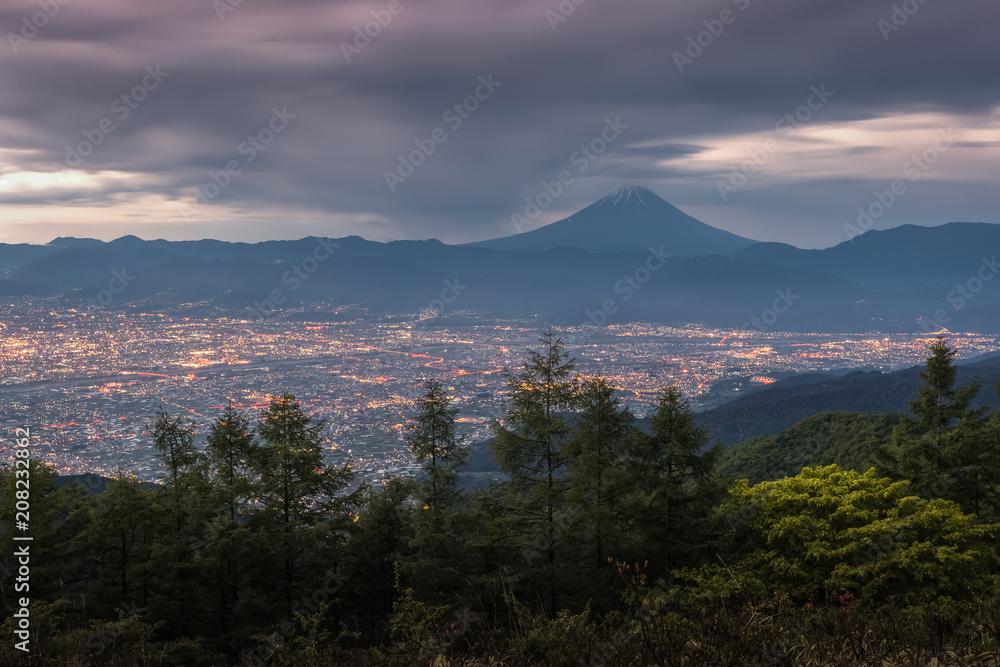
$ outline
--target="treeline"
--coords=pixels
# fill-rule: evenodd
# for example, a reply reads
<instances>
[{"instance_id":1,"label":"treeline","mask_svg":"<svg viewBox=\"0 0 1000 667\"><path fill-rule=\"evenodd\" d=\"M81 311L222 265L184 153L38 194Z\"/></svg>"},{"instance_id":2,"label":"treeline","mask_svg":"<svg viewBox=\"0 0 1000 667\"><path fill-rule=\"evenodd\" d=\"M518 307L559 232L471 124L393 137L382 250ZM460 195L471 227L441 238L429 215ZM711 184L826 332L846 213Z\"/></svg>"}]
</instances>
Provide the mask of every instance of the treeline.
<instances>
[{"instance_id":1,"label":"treeline","mask_svg":"<svg viewBox=\"0 0 1000 667\"><path fill-rule=\"evenodd\" d=\"M849 665L999 664L997 518L1000 507L1000 414L970 407L979 386L955 387L954 353L940 340L932 349L918 397L894 425L879 420L846 429L853 436L891 428L891 441L864 454L876 467L863 471L801 466L783 480L757 483L727 478L686 400L674 386L661 390L645 431L605 378L578 376L558 336L547 333L519 371L507 373L506 413L494 423L492 453L508 481L470 494L459 487L468 449L456 431L457 413L440 383L429 379L406 438L423 470L417 478L388 478L380 488L359 484L350 468L325 465L320 429L288 392L273 399L255 423L230 407L212 424L199 447L197 434L179 418L160 412L149 432L169 473L155 489L122 475L96 496L78 485L58 487L52 470L36 463L31 468L31 654L0 645L0 658L12 664L199 665ZM0 558L8 638L13 636L18 596L11 584L18 565L10 550ZM13 469L3 478L2 529L9 536L17 504ZM810 451L832 455L822 442L807 441L802 464L810 465ZM857 448L848 448L845 461L859 460Z\"/></svg>"}]
</instances>

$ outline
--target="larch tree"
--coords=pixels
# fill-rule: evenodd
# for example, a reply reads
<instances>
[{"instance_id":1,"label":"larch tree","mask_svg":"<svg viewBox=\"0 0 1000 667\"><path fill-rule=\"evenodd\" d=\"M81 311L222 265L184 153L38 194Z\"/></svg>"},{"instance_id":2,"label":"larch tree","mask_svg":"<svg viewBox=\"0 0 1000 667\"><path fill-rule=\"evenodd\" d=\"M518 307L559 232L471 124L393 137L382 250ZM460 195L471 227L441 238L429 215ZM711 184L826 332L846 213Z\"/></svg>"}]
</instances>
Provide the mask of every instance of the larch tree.
<instances>
[{"instance_id":1,"label":"larch tree","mask_svg":"<svg viewBox=\"0 0 1000 667\"><path fill-rule=\"evenodd\" d=\"M415 422L408 428L405 438L422 470L422 477L416 488L417 507L412 543L413 557L406 570L421 582L418 592L426 598L431 591L435 598L455 588L459 577L458 565L462 562L455 522L455 512L461 496L458 486L458 477L466 465L468 453L463 440L456 435L456 419L460 410L451 407L446 391L437 380L431 379L424 384L425 393L417 402L418 411Z\"/></svg>"},{"instance_id":2,"label":"larch tree","mask_svg":"<svg viewBox=\"0 0 1000 667\"><path fill-rule=\"evenodd\" d=\"M495 420L493 427L496 438L492 445L492 451L501 471L510 475L510 496L528 540L524 553L537 552L543 556L542 578L546 589L544 606L553 618L558 610L556 564L557 511L561 508L567 486L565 476L561 474L565 461L563 448L571 430L564 413L576 407L579 381L572 373L575 364L565 351L562 341L554 332L548 331L540 339L542 351L529 350L529 359L521 373L506 372L509 401L503 420Z\"/></svg>"},{"instance_id":3,"label":"larch tree","mask_svg":"<svg viewBox=\"0 0 1000 667\"><path fill-rule=\"evenodd\" d=\"M251 458L255 445L250 421L233 407L231 402L222 415L210 425L205 450L211 472L213 489L217 492L221 508L234 522L238 513L239 505L249 494L252 481L251 474Z\"/></svg>"},{"instance_id":4,"label":"larch tree","mask_svg":"<svg viewBox=\"0 0 1000 667\"><path fill-rule=\"evenodd\" d=\"M590 538L587 548L592 555L591 562L594 568L605 568L608 564L607 559L611 545L618 542L623 518L622 513L623 501L629 486L625 465L629 437L634 427L635 417L627 407L622 407L616 395L616 388L603 377L584 379L578 397L581 411L566 446L570 484L569 495L572 503L580 512L583 528Z\"/></svg>"},{"instance_id":5,"label":"larch tree","mask_svg":"<svg viewBox=\"0 0 1000 667\"><path fill-rule=\"evenodd\" d=\"M708 520L711 510L723 494L723 488L716 475L717 448L708 449L708 433L705 427L696 425L693 411L678 387L669 386L658 393L656 404L650 418L650 433L635 432L630 444L629 461L629 477L632 487L628 510L635 549L649 553L653 571L671 581L674 568L690 561L700 548L706 547L710 539Z\"/></svg>"},{"instance_id":6,"label":"larch tree","mask_svg":"<svg viewBox=\"0 0 1000 667\"><path fill-rule=\"evenodd\" d=\"M278 563L281 574L281 583L287 614L298 589L306 561L312 561L318 565L333 547L340 542L349 523L348 509L353 503L353 497L344 493L354 476L348 464L338 469L324 463L321 434L324 422L314 422L294 396L286 391L272 399L262 412L257 427L259 445L254 449L253 470L258 480L255 489L256 503L253 513L256 526L267 538L261 549Z\"/></svg>"},{"instance_id":7,"label":"larch tree","mask_svg":"<svg viewBox=\"0 0 1000 667\"><path fill-rule=\"evenodd\" d=\"M959 502L965 511L978 512L983 480L979 479L986 470L981 461L984 448L990 459L992 440L986 431L988 406L972 407L981 387L977 380L961 387L956 387L957 368L954 362L955 352L942 337L931 346L925 369L919 374L923 384L917 389L917 398L910 401L910 415L902 414L889 444L875 453L873 459L880 473L899 479L911 480L914 490L927 497L941 497Z\"/></svg>"}]
</instances>

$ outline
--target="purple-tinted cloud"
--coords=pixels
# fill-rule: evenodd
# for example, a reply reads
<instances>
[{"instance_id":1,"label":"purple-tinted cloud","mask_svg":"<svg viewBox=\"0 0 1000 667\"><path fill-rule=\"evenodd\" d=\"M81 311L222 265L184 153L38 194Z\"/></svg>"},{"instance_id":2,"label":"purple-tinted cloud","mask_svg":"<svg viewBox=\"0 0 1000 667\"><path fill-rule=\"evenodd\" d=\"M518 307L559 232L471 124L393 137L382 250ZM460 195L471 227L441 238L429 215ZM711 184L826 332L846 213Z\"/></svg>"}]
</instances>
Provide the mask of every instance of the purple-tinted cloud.
<instances>
[{"instance_id":1,"label":"purple-tinted cloud","mask_svg":"<svg viewBox=\"0 0 1000 667\"><path fill-rule=\"evenodd\" d=\"M514 233L509 215L566 167L575 150L599 136L605 118L619 117L630 126L620 141L589 166L538 223L555 220L626 182L640 182L707 222L753 237L817 246L839 242L852 210L893 175L899 151L924 149L920 134L880 131L878 144L855 130L870 121L923 118L957 124L958 143L884 225L996 219L993 175L978 166L996 156L1000 58L993 30L1000 8L978 1L895 3L916 12L894 16L893 2L745 0L712 3L587 0L556 23L560 2L423 0L339 2L244 0L219 16L219 4L204 0L136 4L118 0L68 0L26 43L8 36L0 47L0 217L9 240L73 233L74 213L82 235L259 238L315 233L467 241ZM824 140L803 131L788 142L815 142L817 155L784 145L739 194L723 202L716 184L729 173L735 148L766 138L781 117L801 106L817 84L836 93L808 123ZM59 182L24 175L47 173L107 117L114 125L70 179ZM438 129L446 136L403 183L391 191L384 176ZM275 107L295 115L294 121L249 162L239 147L265 129ZM180 213L233 160L241 169L192 223ZM456 127L444 115L476 93L479 77L491 76L501 85ZM0 8L2 32L18 35L41 5L22 0ZM148 66L170 74L122 119L122 97L141 85ZM689 59L679 72L677 53Z\"/></svg>"}]
</instances>

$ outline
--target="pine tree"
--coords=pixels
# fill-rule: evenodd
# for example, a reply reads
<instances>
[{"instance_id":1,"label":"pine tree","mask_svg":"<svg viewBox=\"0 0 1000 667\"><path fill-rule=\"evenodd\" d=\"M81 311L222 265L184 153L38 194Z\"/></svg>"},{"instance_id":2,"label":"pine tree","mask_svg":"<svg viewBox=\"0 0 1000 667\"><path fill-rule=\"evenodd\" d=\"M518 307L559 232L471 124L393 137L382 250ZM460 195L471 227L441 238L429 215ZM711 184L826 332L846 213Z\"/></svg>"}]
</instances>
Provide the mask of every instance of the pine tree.
<instances>
[{"instance_id":1,"label":"pine tree","mask_svg":"<svg viewBox=\"0 0 1000 667\"><path fill-rule=\"evenodd\" d=\"M231 402L222 414L210 425L205 449L206 463L211 484L208 496L210 515L206 519L206 545L199 551L195 572L207 591L205 603L213 610L212 617L219 634L239 629L244 619L235 618L234 608L239 597L240 583L248 569L246 563L253 559L252 537L243 520L247 502L253 490L252 457L256 445L249 420L233 408Z\"/></svg>"},{"instance_id":2,"label":"pine tree","mask_svg":"<svg viewBox=\"0 0 1000 667\"><path fill-rule=\"evenodd\" d=\"M709 518L712 509L721 497L723 489L715 473L718 447L705 450L708 444L707 427L695 425L694 413L680 390L674 386L669 386L658 393L656 405L650 417L651 435L634 431L629 454L630 479L633 492L630 496L628 512L631 518L631 538L637 541L634 546L638 553L648 553L652 572L672 580L672 571L679 566L690 562L698 550L707 546L709 539Z\"/></svg>"},{"instance_id":3,"label":"pine tree","mask_svg":"<svg viewBox=\"0 0 1000 667\"><path fill-rule=\"evenodd\" d=\"M466 463L468 453L461 438L455 434L455 420L460 410L449 407L449 401L445 391L438 381L432 379L425 383L425 394L417 403L419 411L415 423L409 427L406 439L422 468L423 477L416 488L417 506L412 544L413 558L405 569L416 581L416 594L423 599L442 597L455 587L460 575L458 566L463 562L455 524L455 512L461 497L458 487L458 478Z\"/></svg>"},{"instance_id":4,"label":"pine tree","mask_svg":"<svg viewBox=\"0 0 1000 667\"><path fill-rule=\"evenodd\" d=\"M606 567L610 547L618 541L622 519L622 502L629 485L624 467L629 436L634 426L635 417L628 408L622 408L615 394L616 388L603 377L584 380L579 395L579 403L582 410L566 446L570 484L569 494L574 506L581 510L584 529L591 535L586 550L592 553L591 564L598 569Z\"/></svg>"},{"instance_id":5,"label":"pine tree","mask_svg":"<svg viewBox=\"0 0 1000 667\"><path fill-rule=\"evenodd\" d=\"M957 496L964 511L974 513L984 520L995 522L1000 518L1000 409L978 422L979 411L972 411L972 415L959 423L955 430L959 435L954 438L953 451L962 464L962 474L956 484ZM996 394L1000 399L1000 380L995 387Z\"/></svg>"},{"instance_id":6,"label":"pine tree","mask_svg":"<svg viewBox=\"0 0 1000 667\"><path fill-rule=\"evenodd\" d=\"M959 502L965 511L976 512L980 502L981 483L977 479L985 469L975 461L981 458L984 448L990 441L984 434L988 407L970 408L980 389L979 381L974 381L960 388L955 387L957 369L954 363L955 353L941 337L931 347L925 370L920 373L923 385L918 388L917 399L909 401L911 416L903 414L893 433L892 441L873 455L873 459L881 474L912 481L914 490L927 497L941 497ZM984 451L989 459L991 447Z\"/></svg>"},{"instance_id":7,"label":"pine tree","mask_svg":"<svg viewBox=\"0 0 1000 667\"><path fill-rule=\"evenodd\" d=\"M173 511L178 531L180 530L184 519L181 506L183 493L182 476L189 471L198 463L199 455L194 445L194 426L184 426L181 416L173 418L161 407L151 428L155 448L159 453L164 464L169 471L168 490L173 499Z\"/></svg>"},{"instance_id":8,"label":"pine tree","mask_svg":"<svg viewBox=\"0 0 1000 667\"><path fill-rule=\"evenodd\" d=\"M253 455L254 471L259 479L255 489L257 504L253 513L256 527L265 539L261 551L278 561L286 615L290 611L303 572L308 572L303 563L311 560L318 565L312 572L321 571L322 555L339 543L348 524L347 511L355 499L342 493L354 477L349 465L339 469L324 465L321 441L322 421L315 424L292 394L284 392L271 400L269 405L262 413L257 427L260 443Z\"/></svg>"},{"instance_id":9,"label":"pine tree","mask_svg":"<svg viewBox=\"0 0 1000 667\"><path fill-rule=\"evenodd\" d=\"M458 476L466 465L467 453L463 438L456 437L455 422L459 408L449 408L449 400L444 389L437 380L431 379L424 383L425 394L417 403L419 410L415 423L409 427L406 440L418 463L422 464L424 478L417 491L418 498L430 513L444 512L454 505L458 493L457 486Z\"/></svg>"},{"instance_id":10,"label":"pine tree","mask_svg":"<svg viewBox=\"0 0 1000 667\"><path fill-rule=\"evenodd\" d=\"M391 477L385 480L381 489L376 490L369 488L359 510L357 522L345 547L347 558L345 573L350 582L345 593L354 617L354 623L366 636L373 637L384 636L386 622L398 598L397 576L400 563L404 560L408 544L412 539L412 500L414 489L412 479ZM418 571L415 576L434 578L435 572L431 566Z\"/></svg>"},{"instance_id":11,"label":"pine tree","mask_svg":"<svg viewBox=\"0 0 1000 667\"><path fill-rule=\"evenodd\" d=\"M502 421L496 420L493 426L496 438L492 446L492 452L501 470L511 476L509 487L522 526L529 535L527 549L531 550L531 532L544 561L542 575L545 582L548 613L553 617L558 610L558 596L556 580L556 556L557 512L561 507L567 480L559 478L564 462L563 445L571 430L561 412L576 407L578 379L571 375L574 364L565 352L560 338L550 330L540 338L542 352L529 351L529 361L517 376L507 371L507 385L510 391L510 403Z\"/></svg>"},{"instance_id":12,"label":"pine tree","mask_svg":"<svg viewBox=\"0 0 1000 667\"><path fill-rule=\"evenodd\" d=\"M94 560L102 586L97 589L97 599L103 601L108 609L120 606L145 607L149 600L150 578L156 574L149 566L151 549L162 520L154 509L155 495L141 486L138 479L127 477L120 471L117 478L109 482L105 491L97 496L93 505L86 537L95 556Z\"/></svg>"},{"instance_id":13,"label":"pine tree","mask_svg":"<svg viewBox=\"0 0 1000 667\"><path fill-rule=\"evenodd\" d=\"M168 481L154 499L158 524L149 545L149 557L145 566L152 575L146 577L147 583L144 593L144 604L148 606L150 618L163 620L169 624L165 631L182 635L192 631L198 622L198 607L203 604L203 594L191 584L200 574L194 566L198 550L203 546L205 523L211 514L209 484L202 458L194 444L195 427L185 424L180 416L173 418L161 407L152 426L154 445L168 471Z\"/></svg>"},{"instance_id":14,"label":"pine tree","mask_svg":"<svg viewBox=\"0 0 1000 667\"><path fill-rule=\"evenodd\" d=\"M945 441L948 434L958 420L970 417L969 406L981 388L977 380L961 388L954 388L957 372L954 362L956 352L950 348L942 337L930 348L931 354L927 361L926 370L919 373L924 385L918 389L918 398L910 403L911 411L915 418L904 417L901 424L905 431L930 435L933 448L930 454L940 468L945 458Z\"/></svg>"},{"instance_id":15,"label":"pine tree","mask_svg":"<svg viewBox=\"0 0 1000 667\"><path fill-rule=\"evenodd\" d=\"M235 521L238 511L239 503L249 495L252 481L250 476L251 458L255 445L249 420L233 408L231 402L222 415L210 425L205 451L212 476L212 487L216 492L223 509L228 513L230 519Z\"/></svg>"},{"instance_id":16,"label":"pine tree","mask_svg":"<svg viewBox=\"0 0 1000 667\"><path fill-rule=\"evenodd\" d=\"M194 430L192 426L185 427L181 417L172 418L166 411L161 408L151 428L155 448L160 454L163 462L170 472L170 482L176 485L181 475L198 461L198 453L194 445Z\"/></svg>"},{"instance_id":17,"label":"pine tree","mask_svg":"<svg viewBox=\"0 0 1000 667\"><path fill-rule=\"evenodd\" d=\"M14 542L15 547L23 547L29 542L31 578L28 591L30 600L66 596L92 571L92 560L78 536L88 529L91 499L80 484L57 486L58 475L50 465L28 460L29 449L15 449L14 465L0 465L0 529L6 538L29 537L24 543ZM17 572L20 564L13 548L0 555L0 572ZM9 577L0 587L11 600L22 597Z\"/></svg>"}]
</instances>

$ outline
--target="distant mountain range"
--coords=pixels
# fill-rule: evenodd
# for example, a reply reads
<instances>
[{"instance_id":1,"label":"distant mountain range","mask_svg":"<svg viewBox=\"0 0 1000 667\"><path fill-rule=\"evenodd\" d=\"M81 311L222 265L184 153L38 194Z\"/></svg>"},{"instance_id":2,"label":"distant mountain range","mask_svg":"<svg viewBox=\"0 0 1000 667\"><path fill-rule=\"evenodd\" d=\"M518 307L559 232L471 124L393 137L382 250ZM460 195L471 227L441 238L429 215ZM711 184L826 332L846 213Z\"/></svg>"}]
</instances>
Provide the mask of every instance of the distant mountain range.
<instances>
[{"instance_id":1,"label":"distant mountain range","mask_svg":"<svg viewBox=\"0 0 1000 667\"><path fill-rule=\"evenodd\" d=\"M805 250L778 243L758 243L732 253L729 257L750 263L812 270L873 286L895 289L913 287L963 284L974 278L988 282L1000 271L1000 225L981 223L953 223L935 227L905 225L882 231L873 230L844 243L824 250Z\"/></svg>"},{"instance_id":2,"label":"distant mountain range","mask_svg":"<svg viewBox=\"0 0 1000 667\"><path fill-rule=\"evenodd\" d=\"M992 251L1000 248L1000 224L953 223L933 228L905 226L882 232L873 231L827 250L804 250L781 244L756 242L706 225L681 212L644 187L628 186L567 218L531 232L464 246L449 246L435 240L379 243L355 237L255 243L145 241L131 235L110 242L62 237L46 245L0 245L0 295L56 295L72 306L183 308L192 313L285 317L303 303L320 304L331 313L348 306L428 318L471 310L503 316L535 316L555 324L597 324L645 320L674 324L692 323L754 330L928 332L942 329L988 332L1000 330L1000 291L991 280L999 270Z\"/></svg>"}]
</instances>

